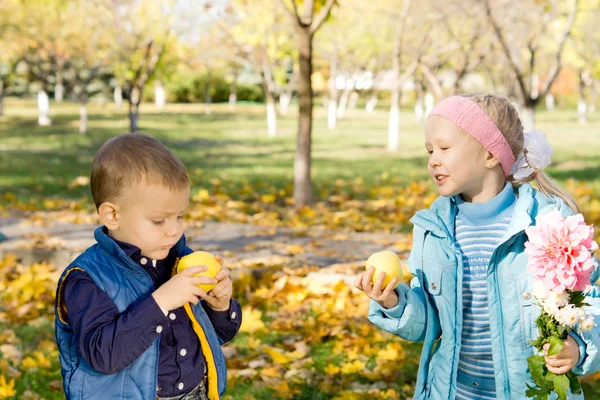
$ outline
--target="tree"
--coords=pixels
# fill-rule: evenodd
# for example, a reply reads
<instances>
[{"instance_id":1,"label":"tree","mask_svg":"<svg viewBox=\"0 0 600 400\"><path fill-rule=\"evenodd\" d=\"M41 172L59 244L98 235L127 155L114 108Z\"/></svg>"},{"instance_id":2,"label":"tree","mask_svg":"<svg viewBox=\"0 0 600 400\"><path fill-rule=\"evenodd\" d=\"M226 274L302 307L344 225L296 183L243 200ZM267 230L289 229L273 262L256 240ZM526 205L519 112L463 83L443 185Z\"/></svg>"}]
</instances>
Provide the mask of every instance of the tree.
<instances>
[{"instance_id":1,"label":"tree","mask_svg":"<svg viewBox=\"0 0 600 400\"><path fill-rule=\"evenodd\" d=\"M139 130L139 112L144 90L149 81L155 74L166 54L175 45L175 37L172 33L172 16L174 4L173 0L165 0L149 2L130 1L120 3L116 8L111 26L116 38L112 52L113 70L126 98L129 104L130 131L135 132Z\"/></svg>"},{"instance_id":2,"label":"tree","mask_svg":"<svg viewBox=\"0 0 600 400\"><path fill-rule=\"evenodd\" d=\"M535 126L535 106L547 95L561 68L561 57L579 11L579 0L571 0L567 2L560 0L549 0L530 2L524 2L520 0L511 0L510 4L503 3L502 7L512 11L503 15L492 5L492 0L482 0L486 11L487 19L491 25L504 55L508 62L508 67L512 70L519 88L518 94L523 107L521 117L525 130L532 130ZM539 68L541 58L549 68L544 73L540 73Z\"/></svg>"},{"instance_id":3,"label":"tree","mask_svg":"<svg viewBox=\"0 0 600 400\"><path fill-rule=\"evenodd\" d=\"M233 61L260 75L261 79L261 84L265 93L266 101L267 130L270 137L277 136L277 116L275 104L277 96L290 95L292 80L287 78L294 52L292 41L293 31L290 30L285 16L276 4L269 0L256 0L251 2L244 0L233 0L229 12L219 22L219 35L224 37L224 41L228 53L220 56ZM283 103L284 112L287 105Z\"/></svg>"},{"instance_id":4,"label":"tree","mask_svg":"<svg viewBox=\"0 0 600 400\"><path fill-rule=\"evenodd\" d=\"M308 205L312 202L313 191L311 177L311 147L313 99L312 82L313 40L315 35L329 16L332 9L338 0L303 0L303 2L278 0L280 4L288 14L297 32L298 40L299 75L298 81L299 123L298 127L296 155L294 165L294 202L296 209Z\"/></svg>"},{"instance_id":5,"label":"tree","mask_svg":"<svg viewBox=\"0 0 600 400\"><path fill-rule=\"evenodd\" d=\"M565 52L565 60L577 73L579 81L578 88L579 99L577 108L580 123L584 124L588 122L588 113L593 112L597 101L598 81L600 78L600 59L597 54L600 54L600 32L597 28L597 21L600 14L600 2L594 0L592 1L583 1L577 22L573 28L572 37L573 39Z\"/></svg>"}]
</instances>

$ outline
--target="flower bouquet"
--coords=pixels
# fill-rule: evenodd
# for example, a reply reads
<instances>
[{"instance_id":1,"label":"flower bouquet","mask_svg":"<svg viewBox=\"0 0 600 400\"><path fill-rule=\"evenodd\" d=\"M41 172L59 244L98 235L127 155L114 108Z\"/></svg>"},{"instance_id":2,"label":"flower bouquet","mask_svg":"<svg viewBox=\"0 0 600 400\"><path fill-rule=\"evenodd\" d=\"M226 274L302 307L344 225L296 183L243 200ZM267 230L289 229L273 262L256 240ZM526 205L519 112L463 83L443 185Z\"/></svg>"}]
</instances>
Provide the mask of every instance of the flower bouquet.
<instances>
[{"instance_id":1,"label":"flower bouquet","mask_svg":"<svg viewBox=\"0 0 600 400\"><path fill-rule=\"evenodd\" d=\"M539 400L548 399L552 392L556 393L559 399L566 399L569 389L574 394L581 394L581 387L576 375L571 371L565 374L557 375L548 371L543 350L544 344L549 343L548 356L557 355L562 349L564 340L578 323L581 331L590 330L595 324L592 316L587 316L584 310L586 293L591 286L590 278L594 265L591 255L598 247L593 238L594 227L586 225L581 214L563 218L558 211L539 216L536 220L537 225L526 229L528 240L525 244L525 252L529 255L528 268L533 276L533 294L543 311L536 320L539 333L538 338L530 343L538 350L536 354L528 358L528 365L535 386L527 385L526 395Z\"/></svg>"}]
</instances>

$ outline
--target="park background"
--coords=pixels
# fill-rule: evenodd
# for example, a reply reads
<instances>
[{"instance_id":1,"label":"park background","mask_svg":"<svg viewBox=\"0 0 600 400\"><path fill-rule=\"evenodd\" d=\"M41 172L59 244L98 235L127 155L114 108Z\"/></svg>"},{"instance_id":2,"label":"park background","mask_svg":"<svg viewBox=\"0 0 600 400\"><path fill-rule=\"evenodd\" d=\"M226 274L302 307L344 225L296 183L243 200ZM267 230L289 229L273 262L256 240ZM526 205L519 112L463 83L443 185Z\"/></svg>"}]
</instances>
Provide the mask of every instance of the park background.
<instances>
[{"instance_id":1,"label":"park background","mask_svg":"<svg viewBox=\"0 0 600 400\"><path fill-rule=\"evenodd\" d=\"M133 131L146 132L167 144L185 163L192 183L192 199L186 219L187 235L195 247L223 255L235 278L234 290L244 309L242 332L224 348L228 361L228 399L376 399L411 398L414 388L420 347L374 328L366 319L368 300L350 286L369 254L385 249L394 250L405 263L411 244L410 216L436 199L435 187L427 175L422 122L436 102L453 93L482 91L506 95L517 105L526 128L544 130L556 152L547 171L577 198L588 223L600 228L600 114L597 110L600 87L600 1L594 0L175 0L1 0L0 9L0 233L0 399L59 399L64 397L53 331L55 286L59 274L76 254L90 244L97 221L88 187L90 166L94 153L109 137ZM600 395L600 375L582 377L588 399Z\"/></svg>"}]
</instances>

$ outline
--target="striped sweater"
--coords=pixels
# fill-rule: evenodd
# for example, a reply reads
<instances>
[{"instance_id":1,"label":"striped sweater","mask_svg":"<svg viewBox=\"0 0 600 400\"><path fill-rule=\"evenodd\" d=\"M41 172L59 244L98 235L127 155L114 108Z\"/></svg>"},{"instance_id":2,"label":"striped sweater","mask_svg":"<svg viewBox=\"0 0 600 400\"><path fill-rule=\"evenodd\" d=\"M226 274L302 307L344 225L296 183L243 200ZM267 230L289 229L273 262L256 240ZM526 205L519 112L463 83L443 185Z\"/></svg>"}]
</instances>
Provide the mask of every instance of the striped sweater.
<instances>
[{"instance_id":1,"label":"striped sweater","mask_svg":"<svg viewBox=\"0 0 600 400\"><path fill-rule=\"evenodd\" d=\"M464 201L457 195L458 212L456 217L455 238L462 254L463 268L463 283L462 287L463 303L463 321L462 338L457 380L457 399L495 399L495 384L489 320L489 314L486 279L489 262L493 252L500 242L506 231L511 218L516 198L511 184L507 182L506 186L497 196L485 203L470 203Z\"/></svg>"}]
</instances>

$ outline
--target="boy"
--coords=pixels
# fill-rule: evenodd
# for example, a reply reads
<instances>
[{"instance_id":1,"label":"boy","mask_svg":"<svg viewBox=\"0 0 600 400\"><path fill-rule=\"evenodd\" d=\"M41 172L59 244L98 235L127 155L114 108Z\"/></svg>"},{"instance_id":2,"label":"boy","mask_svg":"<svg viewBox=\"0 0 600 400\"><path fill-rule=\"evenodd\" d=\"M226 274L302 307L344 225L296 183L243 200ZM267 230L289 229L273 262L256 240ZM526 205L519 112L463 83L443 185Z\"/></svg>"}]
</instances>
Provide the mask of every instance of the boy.
<instances>
[{"instance_id":1,"label":"boy","mask_svg":"<svg viewBox=\"0 0 600 400\"><path fill-rule=\"evenodd\" d=\"M56 301L56 333L66 399L174 399L191 400L219 399L226 386L226 364L220 346L235 336L241 324L240 304L232 298L232 284L227 269L222 269L215 278L193 276L207 268L199 265L174 275L179 258L192 252L186 245L183 233L182 219L189 202L189 180L183 163L163 144L144 134L127 134L110 139L100 148L93 161L90 184L93 198L102 224L95 232L96 243L69 265L59 280ZM207 294L197 284L218 284Z\"/></svg>"}]
</instances>

